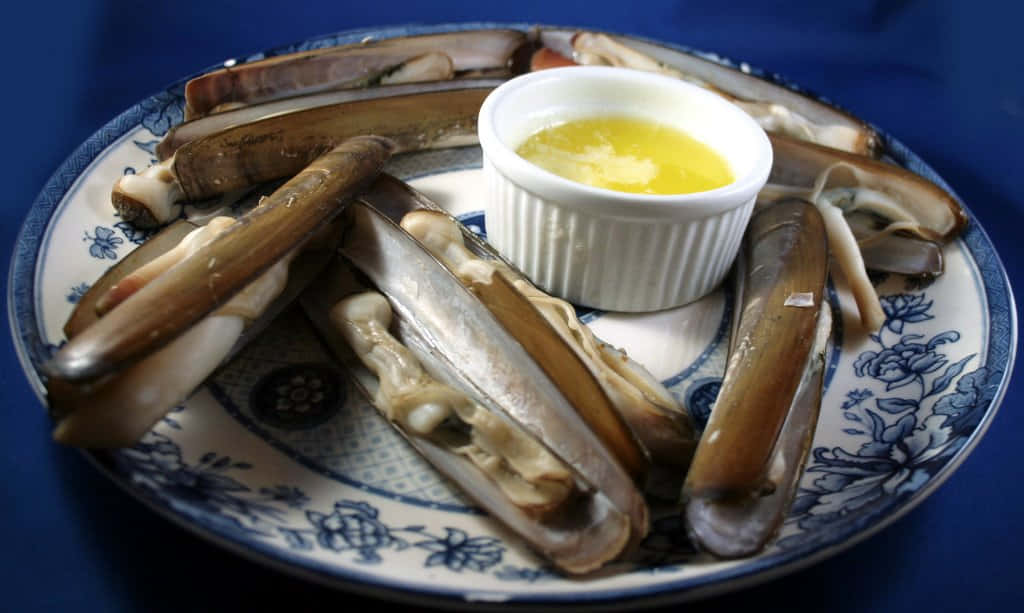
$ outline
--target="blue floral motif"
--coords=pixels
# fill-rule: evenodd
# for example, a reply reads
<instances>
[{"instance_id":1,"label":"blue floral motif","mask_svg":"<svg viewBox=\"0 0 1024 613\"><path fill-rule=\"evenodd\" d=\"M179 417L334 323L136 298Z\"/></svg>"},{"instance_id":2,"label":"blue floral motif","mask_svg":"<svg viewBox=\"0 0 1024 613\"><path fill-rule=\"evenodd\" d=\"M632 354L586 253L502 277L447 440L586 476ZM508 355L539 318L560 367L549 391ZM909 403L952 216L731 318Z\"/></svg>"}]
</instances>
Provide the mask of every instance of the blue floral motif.
<instances>
[{"instance_id":1,"label":"blue floral motif","mask_svg":"<svg viewBox=\"0 0 1024 613\"><path fill-rule=\"evenodd\" d=\"M90 285L86 283L81 283L72 287L66 297L67 301L73 304L77 304L88 291L90 287Z\"/></svg>"},{"instance_id":2,"label":"blue floral motif","mask_svg":"<svg viewBox=\"0 0 1024 613\"><path fill-rule=\"evenodd\" d=\"M112 229L102 226L96 226L94 230L94 235L90 236L88 232L84 233L83 241L91 241L89 252L92 257L102 259L104 258L113 260L117 259L117 247L125 241L114 234Z\"/></svg>"},{"instance_id":3,"label":"blue floral motif","mask_svg":"<svg viewBox=\"0 0 1024 613\"><path fill-rule=\"evenodd\" d=\"M282 512L261 498L252 496L248 487L226 474L230 471L250 469L251 465L211 452L204 454L196 465L190 465L183 460L179 446L164 435L151 430L135 446L117 453L115 461L128 467L132 481L151 495L200 525L219 531L240 536L267 535L266 524L282 517Z\"/></svg>"},{"instance_id":4,"label":"blue floral motif","mask_svg":"<svg viewBox=\"0 0 1024 613\"><path fill-rule=\"evenodd\" d=\"M885 296L880 299L881 305L886 317L885 327L897 334L902 334L904 323L915 323L932 319L934 317L928 313L932 306L932 301L925 301L925 294L915 295L901 294L889 296Z\"/></svg>"},{"instance_id":5,"label":"blue floral motif","mask_svg":"<svg viewBox=\"0 0 1024 613\"><path fill-rule=\"evenodd\" d=\"M377 563L382 561L377 549L392 547L400 550L409 546L407 542L394 536L386 525L379 521L377 509L364 502L340 501L334 504L334 511L328 515L311 510L306 512L307 519L315 526L317 541L321 547L337 552L356 551L360 557L358 561L366 563Z\"/></svg>"},{"instance_id":6,"label":"blue floral motif","mask_svg":"<svg viewBox=\"0 0 1024 613\"><path fill-rule=\"evenodd\" d=\"M501 561L505 548L498 539L491 537L470 537L461 529L446 527L446 536L416 543L415 546L433 552L427 559L425 563L426 567L442 565L455 572L460 572L465 569L482 572L493 566Z\"/></svg>"},{"instance_id":7,"label":"blue floral motif","mask_svg":"<svg viewBox=\"0 0 1024 613\"><path fill-rule=\"evenodd\" d=\"M142 126L149 130L154 136L163 136L173 126L182 122L184 117L184 85L180 84L144 100L141 104L144 113L141 122Z\"/></svg>"},{"instance_id":8,"label":"blue floral motif","mask_svg":"<svg viewBox=\"0 0 1024 613\"><path fill-rule=\"evenodd\" d=\"M323 423L337 413L345 398L344 389L336 383L340 376L333 367L321 364L298 364L276 369L262 378L253 388L250 394L250 403L255 417L273 427L294 430L313 428Z\"/></svg>"},{"instance_id":9,"label":"blue floral motif","mask_svg":"<svg viewBox=\"0 0 1024 613\"><path fill-rule=\"evenodd\" d=\"M958 331L943 331L926 340L921 334L905 334L889 346L884 337L886 331L902 334L906 326L934 319L930 312L934 303L924 295L900 295L882 298L887 320L878 335L870 336L880 350L863 352L854 363L856 376L871 379L884 386L884 394L866 387L849 390L841 407L845 419L852 425L842 431L861 440L856 449L819 447L813 450L813 462L806 471L811 483L802 487L796 496L788 522L804 531L780 540L780 547L793 547L824 538L828 528L856 520L860 513L883 503L896 503L920 490L963 444L974 430L995 393L996 383L990 383L986 367L960 376L975 353L951 363L945 351L960 339ZM957 378L955 392L942 395ZM889 394L900 389L900 396Z\"/></svg>"},{"instance_id":10,"label":"blue floral motif","mask_svg":"<svg viewBox=\"0 0 1024 613\"><path fill-rule=\"evenodd\" d=\"M998 386L989 379L989 372L987 368L983 367L971 373L966 374L957 382L956 392L944 396L935 404L934 409L935 414L945 416L946 420L943 425L951 428L957 432L971 432L979 425L983 412L975 409L989 405L997 392Z\"/></svg>"},{"instance_id":11,"label":"blue floral motif","mask_svg":"<svg viewBox=\"0 0 1024 613\"><path fill-rule=\"evenodd\" d=\"M865 388L866 389L855 389L846 393L847 399L842 405L842 409L846 409L851 408L858 405L874 395L870 390Z\"/></svg>"},{"instance_id":12,"label":"blue floral motif","mask_svg":"<svg viewBox=\"0 0 1024 613\"><path fill-rule=\"evenodd\" d=\"M915 382L922 383L924 375L933 373L949 361L942 354L934 351L938 345L959 340L959 332L947 331L934 337L926 343L913 342L924 337L920 335L904 335L897 343L890 347L883 347L882 352L866 351L861 353L854 365L855 374L859 377L867 376L885 382L887 391L902 387Z\"/></svg>"},{"instance_id":13,"label":"blue floral motif","mask_svg":"<svg viewBox=\"0 0 1024 613\"><path fill-rule=\"evenodd\" d=\"M183 460L180 447L165 435L151 430L136 446L114 454L115 462L125 468L131 479L151 496L196 523L223 535L242 537L281 538L293 550L311 551L317 547L334 553L356 552L356 562L370 564L382 562L381 551L412 550L405 534L419 538L414 547L430 552L424 562L425 567L443 566L454 572L472 571L484 572L502 561L506 549L499 539L487 536L471 537L461 529L446 527L444 537L430 535L423 526L389 526L382 521L379 510L367 502L351 500L336 501L331 512L326 513L306 508L312 500L301 489L286 485L261 486L256 492L227 474L231 471L253 469L252 465L214 452L204 453L194 466ZM284 507L303 510L308 526L292 526L287 522Z\"/></svg>"}]
</instances>

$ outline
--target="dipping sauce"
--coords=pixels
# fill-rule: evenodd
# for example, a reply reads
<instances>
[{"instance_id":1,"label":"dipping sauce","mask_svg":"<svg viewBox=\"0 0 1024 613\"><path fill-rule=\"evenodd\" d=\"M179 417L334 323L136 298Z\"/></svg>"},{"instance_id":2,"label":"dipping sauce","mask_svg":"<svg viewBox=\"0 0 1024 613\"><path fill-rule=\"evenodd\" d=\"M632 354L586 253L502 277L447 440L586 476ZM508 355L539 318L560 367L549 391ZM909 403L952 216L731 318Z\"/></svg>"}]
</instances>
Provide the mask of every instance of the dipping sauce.
<instances>
[{"instance_id":1,"label":"dipping sauce","mask_svg":"<svg viewBox=\"0 0 1024 613\"><path fill-rule=\"evenodd\" d=\"M529 137L516 151L520 156L549 171L571 180L596 187L630 193L667 195L706 191L727 185L735 179L725 160L711 148L678 129L648 120L622 116L606 116L573 120L542 129Z\"/></svg>"}]
</instances>

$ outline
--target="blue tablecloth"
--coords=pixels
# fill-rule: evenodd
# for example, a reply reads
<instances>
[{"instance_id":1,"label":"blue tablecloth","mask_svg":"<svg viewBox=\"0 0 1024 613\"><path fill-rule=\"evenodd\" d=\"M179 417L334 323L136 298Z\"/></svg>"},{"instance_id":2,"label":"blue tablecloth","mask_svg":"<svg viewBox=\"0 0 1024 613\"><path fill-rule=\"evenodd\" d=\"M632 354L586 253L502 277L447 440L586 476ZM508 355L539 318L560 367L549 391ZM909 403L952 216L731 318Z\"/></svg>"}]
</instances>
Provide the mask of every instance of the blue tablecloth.
<instances>
[{"instance_id":1,"label":"blue tablecloth","mask_svg":"<svg viewBox=\"0 0 1024 613\"><path fill-rule=\"evenodd\" d=\"M1009 3L906 0L886 2L614 2L562 3L532 1L501 4L447 0L390 3L226 1L143 3L114 0L80 0L62 5L27 2L8 9L2 42L10 77L2 102L8 129L3 148L5 185L12 187L0 208L5 270L18 228L46 179L80 142L129 105L185 74L230 57L332 31L375 25L489 20L580 25L645 36L717 52L778 73L837 102L894 134L936 169L968 204L991 236L1016 287L1024 287L1021 232L1024 210L1019 191L1024 158L1024 58L1019 42L1024 9ZM365 598L319 587L235 556L161 519L106 480L78 452L51 444L47 417L20 370L5 326L0 375L4 414L0 440L3 493L0 508L0 608L7 610L161 610L252 609L263 605L323 609L375 604ZM1024 397L1020 378L1013 383L986 438L947 483L904 518L846 551L779 580L689 606L699 610L754 606L800 610L873 611L1019 610L1024 591L1019 576L1024 495L1018 488Z\"/></svg>"}]
</instances>

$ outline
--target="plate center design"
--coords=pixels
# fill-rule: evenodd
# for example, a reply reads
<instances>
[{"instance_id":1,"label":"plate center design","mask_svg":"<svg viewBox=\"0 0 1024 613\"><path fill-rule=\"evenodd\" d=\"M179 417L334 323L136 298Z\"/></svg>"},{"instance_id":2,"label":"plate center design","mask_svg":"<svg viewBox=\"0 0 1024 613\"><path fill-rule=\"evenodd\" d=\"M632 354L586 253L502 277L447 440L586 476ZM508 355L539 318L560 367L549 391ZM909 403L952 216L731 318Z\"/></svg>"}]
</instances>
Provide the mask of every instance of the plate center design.
<instances>
[{"instance_id":1,"label":"plate center design","mask_svg":"<svg viewBox=\"0 0 1024 613\"><path fill-rule=\"evenodd\" d=\"M209 383L210 391L229 414L287 456L322 476L406 503L461 512L478 512L458 492L456 488L430 467L362 396L319 343L311 327L296 307L285 313Z\"/></svg>"}]
</instances>

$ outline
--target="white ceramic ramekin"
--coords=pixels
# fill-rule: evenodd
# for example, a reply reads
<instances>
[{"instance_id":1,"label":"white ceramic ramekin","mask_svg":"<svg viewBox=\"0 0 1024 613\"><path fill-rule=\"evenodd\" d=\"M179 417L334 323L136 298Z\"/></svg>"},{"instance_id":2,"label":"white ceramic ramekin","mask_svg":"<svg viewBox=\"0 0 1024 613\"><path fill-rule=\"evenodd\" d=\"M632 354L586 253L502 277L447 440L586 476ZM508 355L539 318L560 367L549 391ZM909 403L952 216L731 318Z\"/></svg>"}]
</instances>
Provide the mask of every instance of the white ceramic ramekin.
<instances>
[{"instance_id":1,"label":"white ceramic ramekin","mask_svg":"<svg viewBox=\"0 0 1024 613\"><path fill-rule=\"evenodd\" d=\"M735 257L758 192L766 181L772 164L772 148L762 128L739 108L707 90L669 77L622 68L598 67L568 67L531 73L505 82L487 97L480 112L478 130L488 191L485 209L488 240L542 289L580 305L615 311L652 311L686 304L710 292L724 278ZM598 115L629 115L674 126L706 144L725 158L735 179L730 185L709 191L679 195L630 194L579 184L551 173L518 156L514 150L537 130L567 120Z\"/></svg>"}]
</instances>

